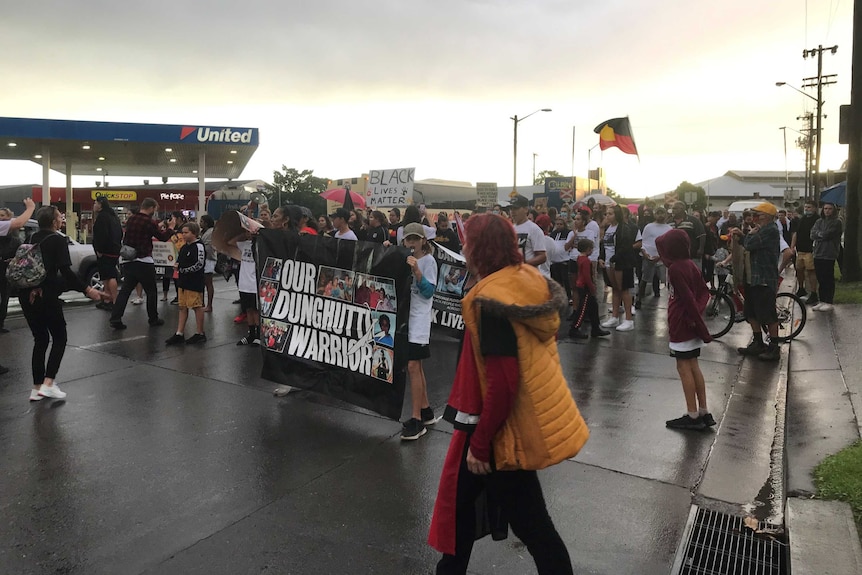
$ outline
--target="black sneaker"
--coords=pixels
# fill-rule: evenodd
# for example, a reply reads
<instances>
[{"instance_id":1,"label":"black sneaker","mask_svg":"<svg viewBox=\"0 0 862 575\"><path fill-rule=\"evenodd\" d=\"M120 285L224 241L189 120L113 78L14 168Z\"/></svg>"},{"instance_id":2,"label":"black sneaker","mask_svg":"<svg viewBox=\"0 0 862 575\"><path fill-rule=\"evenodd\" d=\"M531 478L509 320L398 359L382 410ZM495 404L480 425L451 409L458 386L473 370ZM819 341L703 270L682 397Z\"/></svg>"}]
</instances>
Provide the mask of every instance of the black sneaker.
<instances>
[{"instance_id":1,"label":"black sneaker","mask_svg":"<svg viewBox=\"0 0 862 575\"><path fill-rule=\"evenodd\" d=\"M176 297L169 302L170 305L178 305L178 298Z\"/></svg>"},{"instance_id":2,"label":"black sneaker","mask_svg":"<svg viewBox=\"0 0 862 575\"><path fill-rule=\"evenodd\" d=\"M127 325L123 323L120 321L113 321L109 323L111 327L116 330L123 330L127 328Z\"/></svg>"},{"instance_id":3,"label":"black sneaker","mask_svg":"<svg viewBox=\"0 0 862 575\"><path fill-rule=\"evenodd\" d=\"M185 343L185 339L181 334L175 334L166 340L165 339L165 344L168 346L174 345L181 344Z\"/></svg>"},{"instance_id":4,"label":"black sneaker","mask_svg":"<svg viewBox=\"0 0 862 575\"><path fill-rule=\"evenodd\" d=\"M666 421L666 427L674 429L695 430L703 430L706 426L702 418L693 419L687 414L679 418Z\"/></svg>"},{"instance_id":5,"label":"black sneaker","mask_svg":"<svg viewBox=\"0 0 862 575\"><path fill-rule=\"evenodd\" d=\"M149 321L149 325L152 326L159 326L164 325L164 320L160 318L157 318L157 319Z\"/></svg>"},{"instance_id":6,"label":"black sneaker","mask_svg":"<svg viewBox=\"0 0 862 575\"><path fill-rule=\"evenodd\" d=\"M0 375L8 373L10 370L11 369L1 365L0 366Z\"/></svg>"},{"instance_id":7,"label":"black sneaker","mask_svg":"<svg viewBox=\"0 0 862 575\"><path fill-rule=\"evenodd\" d=\"M246 336L242 338L235 344L238 346L259 345L259 340L249 338L249 336Z\"/></svg>"},{"instance_id":8,"label":"black sneaker","mask_svg":"<svg viewBox=\"0 0 862 575\"><path fill-rule=\"evenodd\" d=\"M0 333L9 333L10 331L10 330L4 327L0 327Z\"/></svg>"},{"instance_id":9,"label":"black sneaker","mask_svg":"<svg viewBox=\"0 0 862 575\"><path fill-rule=\"evenodd\" d=\"M195 344L204 343L208 340L205 334L200 334L196 333L189 338L185 340L185 344Z\"/></svg>"},{"instance_id":10,"label":"black sneaker","mask_svg":"<svg viewBox=\"0 0 862 575\"><path fill-rule=\"evenodd\" d=\"M435 417L434 410L430 407L420 409L422 424L427 426L436 424L440 419L442 417Z\"/></svg>"},{"instance_id":11,"label":"black sneaker","mask_svg":"<svg viewBox=\"0 0 862 575\"><path fill-rule=\"evenodd\" d=\"M811 292L805 301L806 304L811 306L815 305L819 303L819 299L817 293L815 292Z\"/></svg>"},{"instance_id":12,"label":"black sneaker","mask_svg":"<svg viewBox=\"0 0 862 575\"><path fill-rule=\"evenodd\" d=\"M765 361L778 361L780 358L780 350L777 344L770 344L762 353L758 354L758 359Z\"/></svg>"},{"instance_id":13,"label":"black sneaker","mask_svg":"<svg viewBox=\"0 0 862 575\"><path fill-rule=\"evenodd\" d=\"M711 413L707 413L699 417L704 426L709 427L715 426L717 424L713 417Z\"/></svg>"},{"instance_id":14,"label":"black sneaker","mask_svg":"<svg viewBox=\"0 0 862 575\"><path fill-rule=\"evenodd\" d=\"M634 306L634 308L638 310L642 308L642 303L640 298L639 298L635 301Z\"/></svg>"},{"instance_id":15,"label":"black sneaker","mask_svg":"<svg viewBox=\"0 0 862 575\"><path fill-rule=\"evenodd\" d=\"M419 419L412 418L404 423L400 437L403 441L411 441L416 440L426 433L427 429Z\"/></svg>"},{"instance_id":16,"label":"black sneaker","mask_svg":"<svg viewBox=\"0 0 862 575\"><path fill-rule=\"evenodd\" d=\"M240 304L241 302L241 300L239 299L237 299L233 301L232 304Z\"/></svg>"},{"instance_id":17,"label":"black sneaker","mask_svg":"<svg viewBox=\"0 0 862 575\"><path fill-rule=\"evenodd\" d=\"M610 335L610 331L604 330L599 329L592 332L591 335L593 337L603 337L608 336Z\"/></svg>"},{"instance_id":18,"label":"black sneaker","mask_svg":"<svg viewBox=\"0 0 862 575\"><path fill-rule=\"evenodd\" d=\"M590 337L579 329L572 327L568 333L569 337L575 339L587 339Z\"/></svg>"},{"instance_id":19,"label":"black sneaker","mask_svg":"<svg viewBox=\"0 0 862 575\"><path fill-rule=\"evenodd\" d=\"M743 347L737 348L738 353L742 355L749 356L759 355L763 353L767 350L767 346L761 341L753 340L747 347Z\"/></svg>"}]
</instances>

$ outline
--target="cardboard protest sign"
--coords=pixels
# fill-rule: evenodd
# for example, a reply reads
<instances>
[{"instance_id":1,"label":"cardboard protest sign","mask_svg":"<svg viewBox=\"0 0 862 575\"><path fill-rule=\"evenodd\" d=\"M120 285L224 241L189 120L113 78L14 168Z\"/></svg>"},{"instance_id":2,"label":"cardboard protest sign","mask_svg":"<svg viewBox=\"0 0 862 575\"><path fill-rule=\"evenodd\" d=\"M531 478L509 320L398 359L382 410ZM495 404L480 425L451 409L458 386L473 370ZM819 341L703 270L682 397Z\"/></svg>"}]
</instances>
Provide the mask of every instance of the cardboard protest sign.
<instances>
[{"instance_id":1,"label":"cardboard protest sign","mask_svg":"<svg viewBox=\"0 0 862 575\"><path fill-rule=\"evenodd\" d=\"M367 206L374 208L398 207L403 209L412 202L415 177L415 168L401 168L403 169L369 170L367 194L368 200Z\"/></svg>"},{"instance_id":2,"label":"cardboard protest sign","mask_svg":"<svg viewBox=\"0 0 862 575\"><path fill-rule=\"evenodd\" d=\"M279 383L328 395L397 420L401 413L406 381L407 326L412 275L405 261L410 252L403 248L274 230L262 229L256 241L261 321L261 343L264 359L262 377Z\"/></svg>"}]
</instances>

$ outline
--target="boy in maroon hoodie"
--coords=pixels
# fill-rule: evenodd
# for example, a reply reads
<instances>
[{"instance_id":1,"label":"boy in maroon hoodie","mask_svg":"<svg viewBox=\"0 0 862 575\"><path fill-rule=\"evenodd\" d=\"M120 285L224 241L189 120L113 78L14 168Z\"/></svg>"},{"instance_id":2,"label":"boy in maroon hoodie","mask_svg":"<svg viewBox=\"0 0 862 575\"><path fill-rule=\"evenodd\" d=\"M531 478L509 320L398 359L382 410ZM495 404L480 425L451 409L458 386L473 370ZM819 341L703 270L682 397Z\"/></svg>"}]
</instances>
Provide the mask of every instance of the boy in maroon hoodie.
<instances>
[{"instance_id":1,"label":"boy in maroon hoodie","mask_svg":"<svg viewBox=\"0 0 862 575\"><path fill-rule=\"evenodd\" d=\"M710 296L700 271L690 258L690 239L683 230L673 229L656 239L656 243L659 255L666 266L669 291L668 324L670 355L675 357L686 401L687 413L676 419L666 421L666 427L677 429L702 429L717 424L708 410L704 378L698 363L701 347L712 339L702 317Z\"/></svg>"}]
</instances>

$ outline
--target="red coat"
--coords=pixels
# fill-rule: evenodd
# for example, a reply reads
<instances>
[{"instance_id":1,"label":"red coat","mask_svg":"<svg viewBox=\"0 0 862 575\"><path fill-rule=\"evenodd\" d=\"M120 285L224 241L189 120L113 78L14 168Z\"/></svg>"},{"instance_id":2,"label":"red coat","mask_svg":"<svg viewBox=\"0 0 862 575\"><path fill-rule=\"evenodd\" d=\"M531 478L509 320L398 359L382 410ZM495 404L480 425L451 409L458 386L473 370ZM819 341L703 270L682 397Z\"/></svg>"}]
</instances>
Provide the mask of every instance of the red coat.
<instances>
[{"instance_id":1,"label":"red coat","mask_svg":"<svg viewBox=\"0 0 862 575\"><path fill-rule=\"evenodd\" d=\"M687 234L683 230L673 229L656 239L656 244L660 256L667 267L668 283L671 289L668 307L668 320L669 338L671 342L683 342L698 338L707 343L713 340L703 320L703 312L711 296L700 271L690 258L690 241Z\"/></svg>"}]
</instances>

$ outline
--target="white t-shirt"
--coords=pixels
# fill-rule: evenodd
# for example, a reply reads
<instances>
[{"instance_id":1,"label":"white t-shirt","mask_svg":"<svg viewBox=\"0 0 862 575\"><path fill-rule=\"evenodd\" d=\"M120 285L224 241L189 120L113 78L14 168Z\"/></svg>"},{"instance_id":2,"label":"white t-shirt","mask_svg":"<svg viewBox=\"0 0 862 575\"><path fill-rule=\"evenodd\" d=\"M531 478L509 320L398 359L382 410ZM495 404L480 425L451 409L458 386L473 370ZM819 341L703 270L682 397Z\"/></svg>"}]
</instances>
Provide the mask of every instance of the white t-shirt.
<instances>
[{"instance_id":1,"label":"white t-shirt","mask_svg":"<svg viewBox=\"0 0 862 575\"><path fill-rule=\"evenodd\" d=\"M603 242L605 254L604 262L605 261L609 268L611 259L615 254L615 245L614 240L618 225L614 224L606 228L603 238Z\"/></svg>"},{"instance_id":2,"label":"white t-shirt","mask_svg":"<svg viewBox=\"0 0 862 575\"><path fill-rule=\"evenodd\" d=\"M426 344L430 343L431 315L433 304L433 296L427 299L420 294L416 278L412 275L410 308L408 330L408 342L418 344ZM427 254L417 259L417 264L424 279L434 286L437 286L437 263L433 256Z\"/></svg>"},{"instance_id":3,"label":"white t-shirt","mask_svg":"<svg viewBox=\"0 0 862 575\"><path fill-rule=\"evenodd\" d=\"M535 257L537 253L545 252L546 250L544 235L540 227L530 220L527 220L522 223L514 226L518 240L519 247L526 262Z\"/></svg>"},{"instance_id":4,"label":"white t-shirt","mask_svg":"<svg viewBox=\"0 0 862 575\"><path fill-rule=\"evenodd\" d=\"M599 253L598 245L599 243L598 239L599 229L591 228L588 224L583 231L574 230L570 232L566 242L574 239L574 246L570 253L569 259L575 262L580 255L580 253L577 249L577 244L580 239L588 239L592 241L595 247L589 257L590 262L597 261Z\"/></svg>"},{"instance_id":5,"label":"white t-shirt","mask_svg":"<svg viewBox=\"0 0 862 575\"><path fill-rule=\"evenodd\" d=\"M255 264L252 249L252 240L237 241L237 247L241 252L242 256L238 280L238 288L240 292L247 293L257 294L257 286Z\"/></svg>"},{"instance_id":6,"label":"white t-shirt","mask_svg":"<svg viewBox=\"0 0 862 575\"><path fill-rule=\"evenodd\" d=\"M564 229L560 230L552 230L549 236L554 242L555 250L552 255L548 255L552 264L566 262L571 256L570 251L565 249L565 245L571 233Z\"/></svg>"},{"instance_id":7,"label":"white t-shirt","mask_svg":"<svg viewBox=\"0 0 862 575\"><path fill-rule=\"evenodd\" d=\"M592 220L585 225L585 230L590 230L595 236L586 236L594 242L594 249L592 255L588 256L591 262L596 262L599 258L600 249L599 240L601 232L599 224L596 221ZM579 238L581 237L579 233Z\"/></svg>"},{"instance_id":8,"label":"white t-shirt","mask_svg":"<svg viewBox=\"0 0 862 575\"><path fill-rule=\"evenodd\" d=\"M343 232L336 231L334 235L335 239L340 239L358 241L358 239L353 230L349 229L345 232L341 233Z\"/></svg>"},{"instance_id":9,"label":"white t-shirt","mask_svg":"<svg viewBox=\"0 0 862 575\"><path fill-rule=\"evenodd\" d=\"M643 251L652 258L658 257L656 242L656 239L673 228L669 223L662 224L655 222L651 222L645 226L643 232L641 233L642 247Z\"/></svg>"},{"instance_id":10,"label":"white t-shirt","mask_svg":"<svg viewBox=\"0 0 862 575\"><path fill-rule=\"evenodd\" d=\"M4 221L0 221L0 237L8 235L11 227L11 220L8 220Z\"/></svg>"},{"instance_id":11,"label":"white t-shirt","mask_svg":"<svg viewBox=\"0 0 862 575\"><path fill-rule=\"evenodd\" d=\"M552 261L556 256L557 248L555 240L549 236L544 236L544 240L546 256L545 262L539 265L537 269L546 277L550 279L550 269Z\"/></svg>"}]
</instances>

